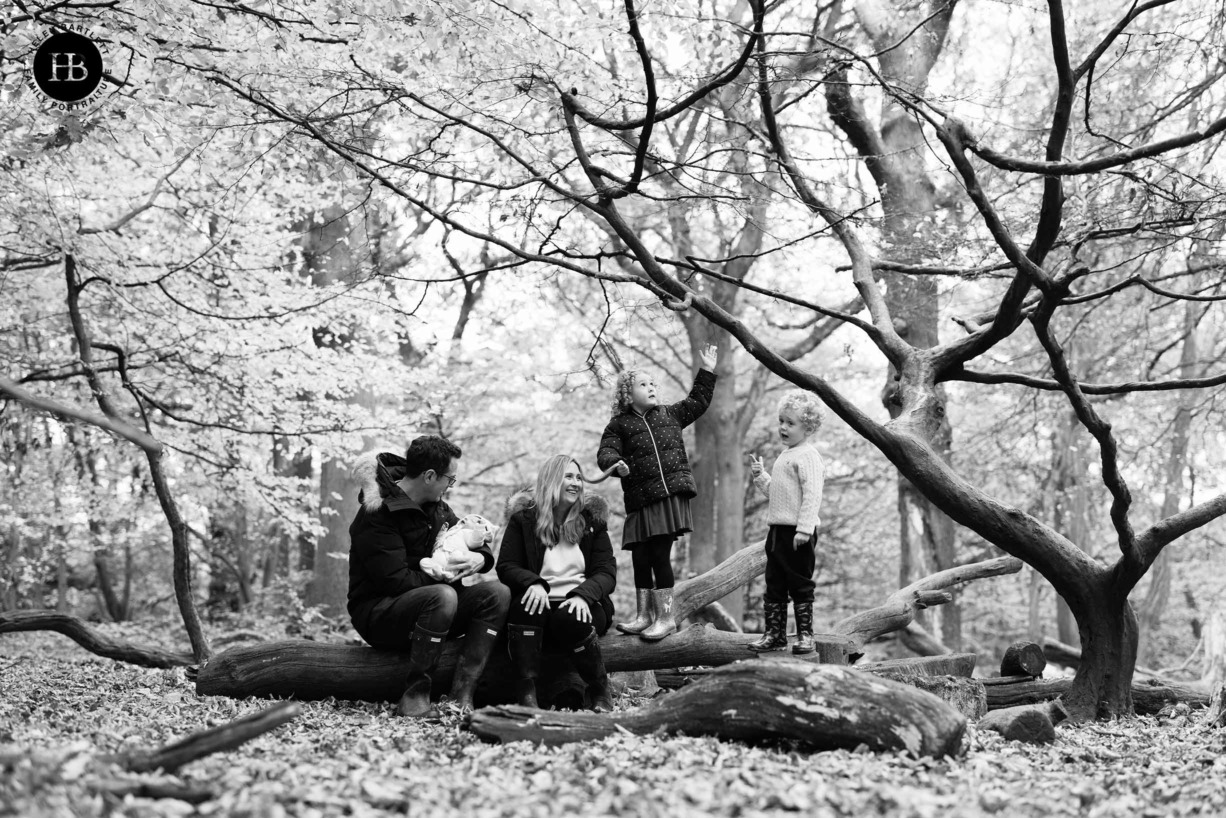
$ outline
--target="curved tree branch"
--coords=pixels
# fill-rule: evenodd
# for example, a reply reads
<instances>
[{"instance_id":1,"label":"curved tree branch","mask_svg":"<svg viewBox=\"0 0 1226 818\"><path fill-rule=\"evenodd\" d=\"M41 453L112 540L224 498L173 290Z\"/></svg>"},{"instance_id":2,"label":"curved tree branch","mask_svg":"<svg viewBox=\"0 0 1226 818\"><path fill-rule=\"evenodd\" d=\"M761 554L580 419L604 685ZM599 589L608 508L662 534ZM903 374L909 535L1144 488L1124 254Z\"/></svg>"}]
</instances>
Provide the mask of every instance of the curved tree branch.
<instances>
[{"instance_id":1,"label":"curved tree branch","mask_svg":"<svg viewBox=\"0 0 1226 818\"><path fill-rule=\"evenodd\" d=\"M1093 408L1070 370L1064 351L1055 336L1050 324L1056 302L1045 299L1031 319L1037 335L1047 354L1055 375L1079 420L1096 439L1100 448L1103 481L1112 496L1110 515L1125 559L1134 559L1135 537L1128 515L1132 497L1118 464L1118 446L1112 433L1110 424L1104 421Z\"/></svg>"}]
</instances>

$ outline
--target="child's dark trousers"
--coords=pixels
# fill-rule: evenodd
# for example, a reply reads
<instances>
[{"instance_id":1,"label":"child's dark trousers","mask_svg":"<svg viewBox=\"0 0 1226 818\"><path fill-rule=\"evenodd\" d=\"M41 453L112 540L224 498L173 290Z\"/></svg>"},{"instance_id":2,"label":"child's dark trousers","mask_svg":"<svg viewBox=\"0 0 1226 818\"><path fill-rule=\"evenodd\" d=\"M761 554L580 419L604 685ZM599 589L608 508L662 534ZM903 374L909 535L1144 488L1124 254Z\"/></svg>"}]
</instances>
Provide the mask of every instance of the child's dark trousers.
<instances>
[{"instance_id":1,"label":"child's dark trousers","mask_svg":"<svg viewBox=\"0 0 1226 818\"><path fill-rule=\"evenodd\" d=\"M767 558L765 577L766 588L763 601L787 604L789 597L793 603L813 603L815 595L815 584L814 580L816 536L811 536L806 544L793 547L796 526L770 525L765 546Z\"/></svg>"}]
</instances>

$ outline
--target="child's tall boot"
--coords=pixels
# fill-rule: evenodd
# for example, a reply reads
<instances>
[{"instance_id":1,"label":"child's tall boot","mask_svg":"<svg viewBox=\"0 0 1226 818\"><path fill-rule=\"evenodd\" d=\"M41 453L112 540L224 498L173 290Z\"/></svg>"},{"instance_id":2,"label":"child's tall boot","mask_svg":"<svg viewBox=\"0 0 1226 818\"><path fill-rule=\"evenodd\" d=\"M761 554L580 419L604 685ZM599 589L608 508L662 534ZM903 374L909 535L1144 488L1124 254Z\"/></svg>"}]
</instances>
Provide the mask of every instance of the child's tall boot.
<instances>
[{"instance_id":1,"label":"child's tall boot","mask_svg":"<svg viewBox=\"0 0 1226 818\"><path fill-rule=\"evenodd\" d=\"M636 598L637 610L635 619L628 622L616 623L616 628L623 633L634 634L640 634L648 628L652 623L651 589L636 587Z\"/></svg>"},{"instance_id":2,"label":"child's tall boot","mask_svg":"<svg viewBox=\"0 0 1226 818\"><path fill-rule=\"evenodd\" d=\"M793 605L795 618L797 626L797 640L792 649L793 654L800 655L814 653L816 649L813 631L813 602L797 602L793 601Z\"/></svg>"},{"instance_id":3,"label":"child's tall boot","mask_svg":"<svg viewBox=\"0 0 1226 818\"><path fill-rule=\"evenodd\" d=\"M651 625L640 634L640 638L649 641L658 641L664 638L677 629L677 624L673 614L673 588L650 590L651 599L655 617Z\"/></svg>"},{"instance_id":4,"label":"child's tall boot","mask_svg":"<svg viewBox=\"0 0 1226 818\"><path fill-rule=\"evenodd\" d=\"M764 602L765 629L761 638L749 644L748 648L756 653L776 651L786 649L788 644L786 634L787 603Z\"/></svg>"}]
</instances>

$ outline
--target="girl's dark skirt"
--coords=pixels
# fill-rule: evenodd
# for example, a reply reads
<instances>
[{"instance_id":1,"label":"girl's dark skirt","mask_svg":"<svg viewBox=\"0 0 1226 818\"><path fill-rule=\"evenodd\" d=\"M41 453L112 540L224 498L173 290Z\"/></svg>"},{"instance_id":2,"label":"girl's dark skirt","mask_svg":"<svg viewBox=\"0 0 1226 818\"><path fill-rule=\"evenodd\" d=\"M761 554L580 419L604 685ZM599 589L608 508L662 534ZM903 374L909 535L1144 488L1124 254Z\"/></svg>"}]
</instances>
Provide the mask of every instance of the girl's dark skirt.
<instances>
[{"instance_id":1,"label":"girl's dark skirt","mask_svg":"<svg viewBox=\"0 0 1226 818\"><path fill-rule=\"evenodd\" d=\"M631 550L638 544L644 543L651 538L665 536L675 537L693 530L693 521L689 499L674 495L655 502L627 515L623 533L623 550Z\"/></svg>"}]
</instances>

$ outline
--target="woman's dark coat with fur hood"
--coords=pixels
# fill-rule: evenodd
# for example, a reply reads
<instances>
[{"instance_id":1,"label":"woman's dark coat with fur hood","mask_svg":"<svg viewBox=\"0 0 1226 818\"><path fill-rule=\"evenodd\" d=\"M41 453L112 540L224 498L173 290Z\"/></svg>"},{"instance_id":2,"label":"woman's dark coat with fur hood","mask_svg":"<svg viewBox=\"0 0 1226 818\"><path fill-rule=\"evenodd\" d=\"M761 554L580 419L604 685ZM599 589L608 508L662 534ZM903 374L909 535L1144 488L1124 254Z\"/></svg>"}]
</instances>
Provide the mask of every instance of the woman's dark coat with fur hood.
<instances>
[{"instance_id":1,"label":"woman's dark coat with fur hood","mask_svg":"<svg viewBox=\"0 0 1226 818\"><path fill-rule=\"evenodd\" d=\"M567 595L581 597L594 610L597 605L602 607L611 621L614 611L610 596L616 585L616 562L607 529L608 505L600 496L587 496L582 513L586 522L585 531L578 544L583 555L585 580ZM545 547L536 534L537 509L530 499L522 498L513 508L504 532L497 564L498 578L511 589L513 598L519 598L531 585L542 584L548 592L548 583L538 575L543 565Z\"/></svg>"},{"instance_id":2,"label":"woman's dark coat with fur hood","mask_svg":"<svg viewBox=\"0 0 1226 818\"><path fill-rule=\"evenodd\" d=\"M712 399L716 378L714 373L704 369L698 372L688 397L674 404L653 407L642 415L629 408L613 417L605 428L597 455L597 464L602 469L607 469L622 459L631 470L621 481L624 494L625 512L630 513L674 495L692 499L697 493L681 430L697 420L707 409Z\"/></svg>"}]
</instances>

